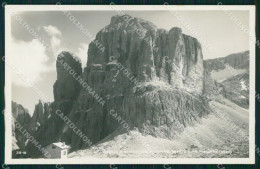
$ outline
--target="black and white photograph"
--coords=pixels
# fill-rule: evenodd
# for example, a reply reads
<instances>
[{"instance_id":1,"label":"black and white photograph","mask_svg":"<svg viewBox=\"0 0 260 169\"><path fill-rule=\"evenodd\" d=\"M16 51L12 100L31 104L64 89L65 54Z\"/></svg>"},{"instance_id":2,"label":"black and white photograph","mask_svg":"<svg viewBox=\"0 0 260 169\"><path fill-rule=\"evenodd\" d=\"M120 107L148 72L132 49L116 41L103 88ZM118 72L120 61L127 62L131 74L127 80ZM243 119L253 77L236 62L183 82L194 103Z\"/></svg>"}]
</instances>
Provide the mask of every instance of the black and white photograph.
<instances>
[{"instance_id":1,"label":"black and white photograph","mask_svg":"<svg viewBox=\"0 0 260 169\"><path fill-rule=\"evenodd\" d=\"M209 6L177 6L166 3L159 5L118 5L112 1L109 5L65 5L58 2L54 5L16 5L2 4L5 9L5 32L6 40L5 56L1 58L5 63L5 100L6 108L3 112L5 119L5 164L174 164L255 164L255 7L249 5L225 6L221 3Z\"/></svg>"}]
</instances>

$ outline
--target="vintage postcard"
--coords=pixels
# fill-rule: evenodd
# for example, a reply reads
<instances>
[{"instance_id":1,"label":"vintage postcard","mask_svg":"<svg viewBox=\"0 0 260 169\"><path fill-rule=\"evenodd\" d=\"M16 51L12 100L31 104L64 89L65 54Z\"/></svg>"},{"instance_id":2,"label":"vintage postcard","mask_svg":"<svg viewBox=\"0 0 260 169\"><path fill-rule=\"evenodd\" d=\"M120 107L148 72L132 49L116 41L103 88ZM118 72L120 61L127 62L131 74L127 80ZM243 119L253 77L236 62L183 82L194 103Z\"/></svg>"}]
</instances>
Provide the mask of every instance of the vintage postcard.
<instances>
[{"instance_id":1,"label":"vintage postcard","mask_svg":"<svg viewBox=\"0 0 260 169\"><path fill-rule=\"evenodd\" d=\"M1 4L5 9L5 28L6 54L2 59L5 63L5 98L6 108L4 112L5 118L5 164L12 164L208 164L255 164L255 158L255 7L250 5L226 6L221 3L208 6L176 6L166 3L159 5L118 5L112 2L108 5L64 5L58 2L54 5L17 5Z\"/></svg>"}]
</instances>

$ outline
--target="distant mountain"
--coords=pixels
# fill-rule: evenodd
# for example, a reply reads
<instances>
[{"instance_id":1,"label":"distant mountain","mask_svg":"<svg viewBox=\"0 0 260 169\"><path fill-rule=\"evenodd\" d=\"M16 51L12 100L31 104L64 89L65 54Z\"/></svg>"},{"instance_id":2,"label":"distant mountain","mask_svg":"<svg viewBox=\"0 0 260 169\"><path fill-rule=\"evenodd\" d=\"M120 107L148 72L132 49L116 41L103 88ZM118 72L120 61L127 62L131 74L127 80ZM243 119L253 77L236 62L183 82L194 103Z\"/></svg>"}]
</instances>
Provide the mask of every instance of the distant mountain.
<instances>
[{"instance_id":1,"label":"distant mountain","mask_svg":"<svg viewBox=\"0 0 260 169\"><path fill-rule=\"evenodd\" d=\"M226 92L225 97L229 99L240 106L248 109L249 107L249 73L243 73L245 74L240 74L230 78L229 78L221 83L224 85Z\"/></svg>"},{"instance_id":2,"label":"distant mountain","mask_svg":"<svg viewBox=\"0 0 260 169\"><path fill-rule=\"evenodd\" d=\"M220 85L217 85L222 87L221 91L225 90L222 92L223 96L229 99L240 106L246 108L248 108L249 104L249 51L244 51L246 52L237 53L226 56L226 57L207 60L204 61L204 63L205 71L208 72L209 76L219 84Z\"/></svg>"},{"instance_id":3,"label":"distant mountain","mask_svg":"<svg viewBox=\"0 0 260 169\"><path fill-rule=\"evenodd\" d=\"M242 69L249 69L249 51L245 51L245 52L236 53L228 55L229 56L213 59L209 59L204 61L204 67L207 71L212 72L213 70L215 71L219 71L225 69L227 65L237 70Z\"/></svg>"}]
</instances>

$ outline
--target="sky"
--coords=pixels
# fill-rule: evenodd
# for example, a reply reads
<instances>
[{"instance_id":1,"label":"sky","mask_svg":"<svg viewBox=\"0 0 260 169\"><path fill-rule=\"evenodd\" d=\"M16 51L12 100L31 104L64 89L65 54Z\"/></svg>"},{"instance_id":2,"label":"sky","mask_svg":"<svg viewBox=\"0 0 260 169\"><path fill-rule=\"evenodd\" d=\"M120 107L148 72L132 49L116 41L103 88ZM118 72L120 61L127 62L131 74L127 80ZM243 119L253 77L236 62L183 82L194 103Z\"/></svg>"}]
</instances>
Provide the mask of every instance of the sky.
<instances>
[{"instance_id":1,"label":"sky","mask_svg":"<svg viewBox=\"0 0 260 169\"><path fill-rule=\"evenodd\" d=\"M80 58L84 68L87 62L87 56L88 44L92 41L89 37L83 34L69 19L62 11L35 11L33 12L23 12L18 15L22 18L22 23L27 23L36 32L34 35L29 32L19 23L17 19L13 16L11 22L11 45L13 49L11 55L14 66L20 68L30 83L34 84L44 95L48 97L48 100L53 101L53 85L56 80L56 71L55 60L58 54L64 50L71 52ZM168 11L130 11L124 12L132 16L141 18L149 21L155 24L159 28L169 30L173 27L180 27L183 33L197 38L201 42L204 59L209 59L226 56L232 53L238 53L249 49L249 36L238 27L225 12L221 11L178 11L177 14L181 16L185 22L189 24L191 28L197 32L199 36L194 35L178 18ZM103 28L110 23L111 17L119 13L116 11L71 11L72 15L94 36ZM29 110L29 113L32 114L35 106L40 100L48 101L43 99L14 72L12 74L12 100L22 105ZM232 13L248 30L249 26L249 15L248 11L232 11ZM207 44L212 47L211 52L205 48ZM42 40L37 39L35 34L42 39Z\"/></svg>"}]
</instances>

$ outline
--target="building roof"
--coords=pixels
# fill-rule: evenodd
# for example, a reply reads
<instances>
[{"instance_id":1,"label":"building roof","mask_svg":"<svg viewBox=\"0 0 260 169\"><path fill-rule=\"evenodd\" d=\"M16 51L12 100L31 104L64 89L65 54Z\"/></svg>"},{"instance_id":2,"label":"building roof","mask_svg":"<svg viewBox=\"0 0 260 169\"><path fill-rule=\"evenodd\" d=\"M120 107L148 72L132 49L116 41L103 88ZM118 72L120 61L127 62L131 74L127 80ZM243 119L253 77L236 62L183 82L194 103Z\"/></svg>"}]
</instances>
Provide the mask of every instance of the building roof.
<instances>
[{"instance_id":1,"label":"building roof","mask_svg":"<svg viewBox=\"0 0 260 169\"><path fill-rule=\"evenodd\" d=\"M67 145L66 144L61 142L60 142L56 142L58 143L51 143L54 145L62 149L67 149L71 147Z\"/></svg>"}]
</instances>

